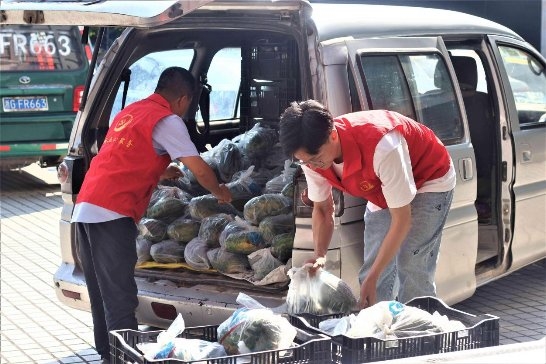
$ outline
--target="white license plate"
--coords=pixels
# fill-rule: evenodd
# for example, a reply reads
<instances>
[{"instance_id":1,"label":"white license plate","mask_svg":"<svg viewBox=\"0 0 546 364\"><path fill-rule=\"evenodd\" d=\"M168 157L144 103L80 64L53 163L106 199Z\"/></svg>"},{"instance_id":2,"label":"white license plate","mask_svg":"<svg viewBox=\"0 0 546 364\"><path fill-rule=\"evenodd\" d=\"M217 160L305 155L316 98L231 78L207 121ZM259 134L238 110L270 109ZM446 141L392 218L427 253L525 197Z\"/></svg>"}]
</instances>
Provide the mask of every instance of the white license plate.
<instances>
[{"instance_id":1,"label":"white license plate","mask_svg":"<svg viewBox=\"0 0 546 364\"><path fill-rule=\"evenodd\" d=\"M47 97L43 96L36 96L32 97L2 97L3 112L13 112L36 111L48 111L48 106Z\"/></svg>"}]
</instances>

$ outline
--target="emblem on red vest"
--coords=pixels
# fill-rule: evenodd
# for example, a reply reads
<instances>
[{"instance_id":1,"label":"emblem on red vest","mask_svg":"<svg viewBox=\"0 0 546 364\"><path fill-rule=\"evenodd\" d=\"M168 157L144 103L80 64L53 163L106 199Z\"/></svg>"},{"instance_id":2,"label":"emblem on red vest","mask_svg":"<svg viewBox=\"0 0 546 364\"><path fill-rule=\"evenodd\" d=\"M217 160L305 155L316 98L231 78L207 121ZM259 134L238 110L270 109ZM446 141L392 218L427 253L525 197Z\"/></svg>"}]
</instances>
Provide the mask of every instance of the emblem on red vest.
<instances>
[{"instance_id":1,"label":"emblem on red vest","mask_svg":"<svg viewBox=\"0 0 546 364\"><path fill-rule=\"evenodd\" d=\"M117 123L114 129L114 131L118 132L122 130L133 121L133 116L130 114L128 114L121 118Z\"/></svg>"},{"instance_id":2,"label":"emblem on red vest","mask_svg":"<svg viewBox=\"0 0 546 364\"><path fill-rule=\"evenodd\" d=\"M368 181L364 180L359 183L359 187L361 191L365 192L369 191L374 188L374 185Z\"/></svg>"}]
</instances>

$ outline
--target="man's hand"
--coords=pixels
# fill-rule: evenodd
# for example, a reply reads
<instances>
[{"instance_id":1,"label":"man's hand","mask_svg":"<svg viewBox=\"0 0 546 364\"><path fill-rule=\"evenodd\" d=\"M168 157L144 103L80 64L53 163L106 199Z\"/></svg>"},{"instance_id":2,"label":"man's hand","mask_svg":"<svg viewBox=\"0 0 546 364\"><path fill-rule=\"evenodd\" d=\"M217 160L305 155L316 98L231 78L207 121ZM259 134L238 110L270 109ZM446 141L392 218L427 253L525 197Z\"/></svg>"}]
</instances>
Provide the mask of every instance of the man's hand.
<instances>
[{"instance_id":1,"label":"man's hand","mask_svg":"<svg viewBox=\"0 0 546 364\"><path fill-rule=\"evenodd\" d=\"M310 269L309 267L309 272L310 276L314 276L319 268L324 268L325 262L326 262L326 258L324 257L320 257L316 256L313 258L309 259L305 261L303 265L311 265Z\"/></svg>"},{"instance_id":2,"label":"man's hand","mask_svg":"<svg viewBox=\"0 0 546 364\"><path fill-rule=\"evenodd\" d=\"M372 306L376 303L376 296L377 292L376 289L377 283L377 279L371 276L367 276L362 283L360 293L359 308L362 309Z\"/></svg>"},{"instance_id":3,"label":"man's hand","mask_svg":"<svg viewBox=\"0 0 546 364\"><path fill-rule=\"evenodd\" d=\"M178 166L174 164L170 164L160 177L160 180L176 180L179 178L184 176L183 172L182 171Z\"/></svg>"},{"instance_id":4,"label":"man's hand","mask_svg":"<svg viewBox=\"0 0 546 364\"><path fill-rule=\"evenodd\" d=\"M232 197L231 193L228 188L224 184L220 184L219 186L219 190L212 194L218 199L219 204L220 203L228 203L232 201Z\"/></svg>"}]
</instances>

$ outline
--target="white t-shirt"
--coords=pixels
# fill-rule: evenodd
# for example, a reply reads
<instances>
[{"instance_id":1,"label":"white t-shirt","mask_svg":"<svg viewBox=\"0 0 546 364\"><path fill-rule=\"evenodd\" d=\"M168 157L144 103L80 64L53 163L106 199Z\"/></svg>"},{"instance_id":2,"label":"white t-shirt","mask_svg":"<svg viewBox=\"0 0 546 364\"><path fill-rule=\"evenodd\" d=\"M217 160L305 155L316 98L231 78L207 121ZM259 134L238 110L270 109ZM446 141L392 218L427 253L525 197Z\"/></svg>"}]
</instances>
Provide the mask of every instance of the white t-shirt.
<instances>
[{"instance_id":1,"label":"white t-shirt","mask_svg":"<svg viewBox=\"0 0 546 364\"><path fill-rule=\"evenodd\" d=\"M413 176L407 142L400 132L393 130L385 135L379 142L374 152L373 165L374 171L381 181L382 185L382 190L389 208L396 208L404 206L412 201L416 193L433 192L445 192L454 188L456 181L455 169L450 159L450 168L446 174L439 178L425 182L421 188L417 191ZM302 168L305 174L308 186L308 197L313 201L319 202L326 200L332 191L332 187L326 178L304 165ZM333 169L338 177L342 177L343 163L333 165ZM368 201L367 207L372 211L380 210L380 207Z\"/></svg>"},{"instance_id":2,"label":"white t-shirt","mask_svg":"<svg viewBox=\"0 0 546 364\"><path fill-rule=\"evenodd\" d=\"M194 156L198 156L199 154L189 135L186 125L179 116L172 114L161 119L154 128L152 134L152 138L154 149L158 155L162 155L169 154L172 160L182 157ZM84 202L76 204L71 221L76 222L95 223L114 220L125 216L118 213L90 203Z\"/></svg>"}]
</instances>

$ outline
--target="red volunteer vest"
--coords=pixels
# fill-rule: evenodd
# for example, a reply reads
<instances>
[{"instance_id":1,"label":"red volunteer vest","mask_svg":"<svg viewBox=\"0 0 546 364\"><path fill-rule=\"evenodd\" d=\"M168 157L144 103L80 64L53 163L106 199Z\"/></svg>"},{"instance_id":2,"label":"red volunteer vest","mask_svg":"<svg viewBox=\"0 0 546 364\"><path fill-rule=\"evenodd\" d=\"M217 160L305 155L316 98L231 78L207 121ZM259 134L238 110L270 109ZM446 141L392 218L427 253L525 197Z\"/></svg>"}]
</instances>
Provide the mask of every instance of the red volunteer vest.
<instances>
[{"instance_id":1,"label":"red volunteer vest","mask_svg":"<svg viewBox=\"0 0 546 364\"><path fill-rule=\"evenodd\" d=\"M153 94L147 98L129 105L116 116L107 134L99 153L92 161L77 199L77 203L86 202L111 210L123 215L132 217L137 223L144 214L154 189L158 182L161 175L169 164L171 160L169 155L158 156L153 147L152 136L153 128L161 118L173 114L166 99L157 94Z\"/></svg>"},{"instance_id":2,"label":"red volunteer vest","mask_svg":"<svg viewBox=\"0 0 546 364\"><path fill-rule=\"evenodd\" d=\"M339 135L343 154L344 167L341 181L331 167L326 170L312 168L323 176L335 187L354 196L363 198L382 208L388 208L381 186L381 182L375 173L373 167L373 158L376 147L381 138L390 131L395 129L403 135L407 142L415 183L418 190L427 181L442 177L447 173L450 167L450 155L442 143L430 129L419 123L398 113L382 110L374 110L347 114L334 119L334 124Z\"/></svg>"}]
</instances>

